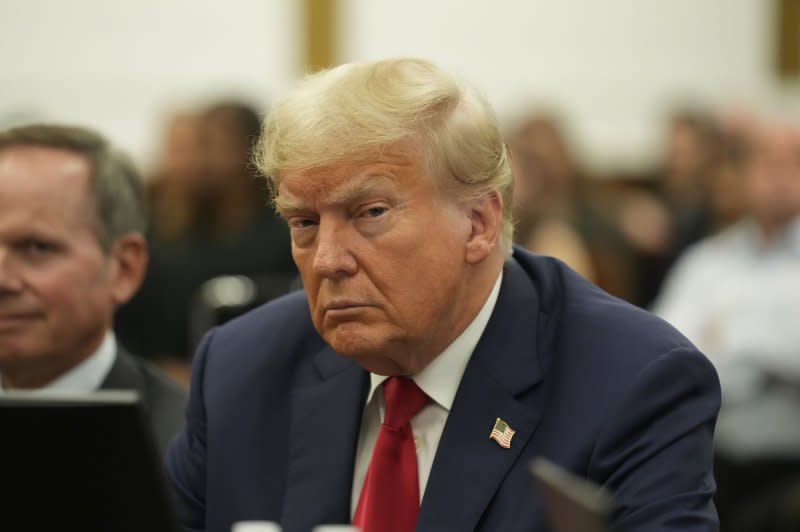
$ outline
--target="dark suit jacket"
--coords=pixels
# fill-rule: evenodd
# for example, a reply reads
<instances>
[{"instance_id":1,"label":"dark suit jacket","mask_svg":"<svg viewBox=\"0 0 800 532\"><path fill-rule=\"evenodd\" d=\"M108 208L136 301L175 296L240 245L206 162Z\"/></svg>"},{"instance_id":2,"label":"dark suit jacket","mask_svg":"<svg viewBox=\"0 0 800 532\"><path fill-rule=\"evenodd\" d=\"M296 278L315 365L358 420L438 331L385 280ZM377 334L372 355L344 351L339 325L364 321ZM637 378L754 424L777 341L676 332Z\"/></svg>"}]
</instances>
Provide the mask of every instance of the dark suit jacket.
<instances>
[{"instance_id":1,"label":"dark suit jacket","mask_svg":"<svg viewBox=\"0 0 800 532\"><path fill-rule=\"evenodd\" d=\"M718 528L712 497L715 487L712 472L712 434L720 399L719 383L712 365L683 337L664 322L599 290L557 261L517 250L507 263L497 305L465 371L436 453L420 511L417 531L547 531L546 518L527 469L532 459L541 455L616 492L615 523L619 531L710 531ZM298 293L273 302L210 332L197 350L186 426L168 451L167 466L179 503L179 513L187 530L227 531L236 520L259 519L280 521L287 532L307 531L319 523L348 523L355 452L369 375L352 361L333 352L313 330L304 294ZM516 430L510 449L503 449L488 437L497 416Z\"/></svg>"},{"instance_id":2,"label":"dark suit jacket","mask_svg":"<svg viewBox=\"0 0 800 532\"><path fill-rule=\"evenodd\" d=\"M114 364L101 385L101 389L133 390L139 393L145 412L150 422L157 445L161 452L165 453L170 440L177 434L183 423L183 415L187 397L186 392L176 383L148 363L129 354L119 348Z\"/></svg>"}]
</instances>

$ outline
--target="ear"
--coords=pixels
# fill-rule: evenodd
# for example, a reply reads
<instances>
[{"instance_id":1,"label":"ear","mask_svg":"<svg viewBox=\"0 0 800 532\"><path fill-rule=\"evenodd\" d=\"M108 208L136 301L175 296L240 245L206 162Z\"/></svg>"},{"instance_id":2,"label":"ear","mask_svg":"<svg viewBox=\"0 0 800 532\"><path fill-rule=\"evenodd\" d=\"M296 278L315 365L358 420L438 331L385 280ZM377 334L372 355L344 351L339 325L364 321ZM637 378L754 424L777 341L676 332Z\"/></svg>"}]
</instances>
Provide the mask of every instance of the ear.
<instances>
[{"instance_id":1,"label":"ear","mask_svg":"<svg viewBox=\"0 0 800 532\"><path fill-rule=\"evenodd\" d=\"M503 200L498 191L491 191L479 197L468 201L465 206L469 211L469 217L471 225L471 231L466 244L466 259L468 263L473 264L480 263L493 253L500 245L500 239L503 223Z\"/></svg>"},{"instance_id":2,"label":"ear","mask_svg":"<svg viewBox=\"0 0 800 532\"><path fill-rule=\"evenodd\" d=\"M139 288L144 278L148 260L148 253L146 241L142 235L137 233L127 233L116 240L112 245L109 255L109 272L110 295L114 304L118 306L130 300Z\"/></svg>"}]
</instances>

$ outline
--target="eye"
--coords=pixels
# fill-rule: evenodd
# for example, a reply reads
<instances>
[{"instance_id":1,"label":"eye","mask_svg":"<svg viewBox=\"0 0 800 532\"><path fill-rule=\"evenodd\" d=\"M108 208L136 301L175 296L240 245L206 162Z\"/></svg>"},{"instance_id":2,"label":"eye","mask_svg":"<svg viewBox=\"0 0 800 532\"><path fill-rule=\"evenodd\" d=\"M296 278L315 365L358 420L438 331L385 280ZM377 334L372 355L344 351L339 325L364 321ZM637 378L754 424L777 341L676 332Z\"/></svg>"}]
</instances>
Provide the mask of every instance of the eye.
<instances>
[{"instance_id":1,"label":"eye","mask_svg":"<svg viewBox=\"0 0 800 532\"><path fill-rule=\"evenodd\" d=\"M32 238L21 241L18 246L21 252L27 255L37 257L53 254L59 250L59 246L53 243L40 239Z\"/></svg>"},{"instance_id":2,"label":"eye","mask_svg":"<svg viewBox=\"0 0 800 532\"><path fill-rule=\"evenodd\" d=\"M26 248L32 252L41 253L45 253L55 251L55 246L47 242L42 241L38 240L33 240L26 243Z\"/></svg>"},{"instance_id":3,"label":"eye","mask_svg":"<svg viewBox=\"0 0 800 532\"><path fill-rule=\"evenodd\" d=\"M302 229L310 227L317 225L317 221L313 219L309 218L299 217L293 217L288 220L289 227L292 229Z\"/></svg>"},{"instance_id":4,"label":"eye","mask_svg":"<svg viewBox=\"0 0 800 532\"><path fill-rule=\"evenodd\" d=\"M388 207L379 206L375 206L369 208L364 211L364 216L371 218L376 218L382 215L388 211Z\"/></svg>"}]
</instances>

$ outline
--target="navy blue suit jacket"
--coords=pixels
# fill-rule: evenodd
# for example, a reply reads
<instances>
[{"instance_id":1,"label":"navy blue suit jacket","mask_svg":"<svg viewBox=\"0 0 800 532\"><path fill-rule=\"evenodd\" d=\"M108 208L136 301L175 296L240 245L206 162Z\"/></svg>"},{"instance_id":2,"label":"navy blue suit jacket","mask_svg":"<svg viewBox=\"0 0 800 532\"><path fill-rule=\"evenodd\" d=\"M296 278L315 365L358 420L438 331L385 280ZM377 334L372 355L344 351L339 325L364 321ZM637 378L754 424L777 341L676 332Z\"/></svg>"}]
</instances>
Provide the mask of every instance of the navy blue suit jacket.
<instances>
[{"instance_id":1,"label":"navy blue suit jacket","mask_svg":"<svg viewBox=\"0 0 800 532\"><path fill-rule=\"evenodd\" d=\"M496 307L465 371L436 453L420 511L417 531L547 531L546 518L528 472L528 464L539 455L611 489L616 495L615 522L618 531L710 531L719 529L713 504L712 435L721 396L716 373L705 357L666 323L599 290L557 261L517 250L504 266L504 276ZM348 523L354 462L362 411L368 386L368 374L354 362L335 353L313 329L304 294L297 293L268 304L209 333L197 351L185 428L169 449L166 466L179 503L179 513L187 530L228 531L232 522L253 519L279 521L287 532L308 531L318 523ZM497 416L517 430L510 449L504 449L488 437Z\"/></svg>"}]
</instances>

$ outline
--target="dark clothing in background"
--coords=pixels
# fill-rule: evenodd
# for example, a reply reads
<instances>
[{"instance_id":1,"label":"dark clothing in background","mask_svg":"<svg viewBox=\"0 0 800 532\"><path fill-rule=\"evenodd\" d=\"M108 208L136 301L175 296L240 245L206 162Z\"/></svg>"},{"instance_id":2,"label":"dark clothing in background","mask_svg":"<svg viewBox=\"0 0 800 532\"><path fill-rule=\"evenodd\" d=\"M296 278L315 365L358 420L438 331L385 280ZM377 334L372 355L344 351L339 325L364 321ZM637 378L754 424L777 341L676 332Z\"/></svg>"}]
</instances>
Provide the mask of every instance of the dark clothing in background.
<instances>
[{"instance_id":1,"label":"dark clothing in background","mask_svg":"<svg viewBox=\"0 0 800 532\"><path fill-rule=\"evenodd\" d=\"M154 434L160 452L164 454L170 441L182 426L184 410L187 397L185 390L148 363L128 354L123 350L118 350L115 361L109 373L101 385L102 390L130 390L138 392Z\"/></svg>"},{"instance_id":2,"label":"dark clothing in background","mask_svg":"<svg viewBox=\"0 0 800 532\"><path fill-rule=\"evenodd\" d=\"M183 237L167 241L154 236L150 238L150 261L146 278L141 289L133 299L119 310L115 319L117 337L121 344L145 358L189 360L195 347L190 340L189 316L200 286L209 279L222 275L292 274L297 272L291 256L291 246L287 227L271 208L264 207L250 224L235 234L221 235L208 227L195 228Z\"/></svg>"}]
</instances>

